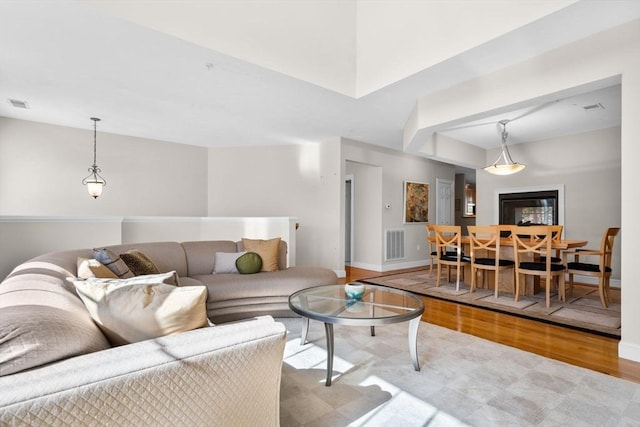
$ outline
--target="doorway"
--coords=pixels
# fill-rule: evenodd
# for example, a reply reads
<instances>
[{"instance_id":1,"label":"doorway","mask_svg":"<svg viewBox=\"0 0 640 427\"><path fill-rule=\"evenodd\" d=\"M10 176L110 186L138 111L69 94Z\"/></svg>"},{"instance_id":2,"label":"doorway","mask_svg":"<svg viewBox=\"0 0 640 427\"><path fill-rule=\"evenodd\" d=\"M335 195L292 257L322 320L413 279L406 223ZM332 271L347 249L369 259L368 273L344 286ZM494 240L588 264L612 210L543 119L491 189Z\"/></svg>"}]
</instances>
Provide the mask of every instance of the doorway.
<instances>
[{"instance_id":1,"label":"doorway","mask_svg":"<svg viewBox=\"0 0 640 427\"><path fill-rule=\"evenodd\" d=\"M352 261L353 252L353 248L352 244L353 240L353 206L354 202L353 191L354 179L353 175L346 175L345 180L345 234L344 238L345 246L345 252L344 250L345 257L344 261L346 266L350 266Z\"/></svg>"},{"instance_id":2,"label":"doorway","mask_svg":"<svg viewBox=\"0 0 640 427\"><path fill-rule=\"evenodd\" d=\"M454 198L454 181L441 179L436 178L436 224L450 225L454 224L453 208Z\"/></svg>"}]
</instances>

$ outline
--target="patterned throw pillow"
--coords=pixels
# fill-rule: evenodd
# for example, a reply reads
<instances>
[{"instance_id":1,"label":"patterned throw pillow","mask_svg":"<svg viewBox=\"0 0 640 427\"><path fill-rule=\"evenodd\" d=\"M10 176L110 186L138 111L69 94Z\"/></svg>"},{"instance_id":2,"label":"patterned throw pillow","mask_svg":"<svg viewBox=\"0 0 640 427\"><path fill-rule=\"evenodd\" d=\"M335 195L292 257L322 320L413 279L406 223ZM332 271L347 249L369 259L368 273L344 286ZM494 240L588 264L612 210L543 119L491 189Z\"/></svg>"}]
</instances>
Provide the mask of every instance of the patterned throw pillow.
<instances>
[{"instance_id":1,"label":"patterned throw pillow","mask_svg":"<svg viewBox=\"0 0 640 427\"><path fill-rule=\"evenodd\" d=\"M252 252L248 252L238 258L235 263L237 270L241 274L254 274L260 272L262 265L262 260L259 254Z\"/></svg>"},{"instance_id":2,"label":"patterned throw pillow","mask_svg":"<svg viewBox=\"0 0 640 427\"><path fill-rule=\"evenodd\" d=\"M132 249L124 253L120 253L120 257L135 276L154 274L158 274L161 272L152 260L142 252L136 249Z\"/></svg>"},{"instance_id":3,"label":"patterned throw pillow","mask_svg":"<svg viewBox=\"0 0 640 427\"><path fill-rule=\"evenodd\" d=\"M110 250L105 248L99 248L93 250L94 258L107 267L115 274L120 278L129 278L134 277L134 275L126 264L117 254Z\"/></svg>"},{"instance_id":4,"label":"patterned throw pillow","mask_svg":"<svg viewBox=\"0 0 640 427\"><path fill-rule=\"evenodd\" d=\"M262 263L262 267L260 271L272 272L278 270L278 257L279 247L281 239L280 238L276 238L268 240L255 240L243 238L242 239L244 250L248 252L255 252L261 257Z\"/></svg>"}]
</instances>

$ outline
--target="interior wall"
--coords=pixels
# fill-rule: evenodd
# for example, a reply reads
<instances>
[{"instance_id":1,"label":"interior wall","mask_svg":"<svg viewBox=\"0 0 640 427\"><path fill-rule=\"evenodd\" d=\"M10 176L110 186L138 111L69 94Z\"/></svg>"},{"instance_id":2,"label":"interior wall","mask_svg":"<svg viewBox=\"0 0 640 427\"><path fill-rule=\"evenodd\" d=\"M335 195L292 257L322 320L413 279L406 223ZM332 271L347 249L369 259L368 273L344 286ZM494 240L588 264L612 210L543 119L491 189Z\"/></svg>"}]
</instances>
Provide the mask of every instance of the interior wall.
<instances>
[{"instance_id":1,"label":"interior wall","mask_svg":"<svg viewBox=\"0 0 640 427\"><path fill-rule=\"evenodd\" d=\"M369 197L369 202L364 206L354 205L355 224L369 224L364 231L354 233L353 246L367 248L366 258L358 258L362 254L356 251L352 260L352 266L379 271L383 271L427 265L429 249L426 243L426 223L404 223L404 181L427 183L430 187L428 222L436 222L436 178L454 181L455 174L454 166L378 147L343 138L342 149L343 163L352 164L347 173L353 173L355 179L354 190L356 197L363 191L377 193ZM403 229L405 233L405 259L384 261L384 236L387 229ZM365 180L375 178L374 185L370 182L362 183L363 179L358 176L358 171L368 171L362 165L355 171L354 164L363 165L380 170L380 185L377 184L377 177L364 176ZM381 220L372 224L372 217Z\"/></svg>"},{"instance_id":2,"label":"interior wall","mask_svg":"<svg viewBox=\"0 0 640 427\"><path fill-rule=\"evenodd\" d=\"M208 216L284 216L297 218L299 225L296 235L297 248L296 265L321 265L339 272L344 270L344 262L340 258L339 236L340 232L340 187L339 140L321 143L260 147L230 147L209 149L209 185Z\"/></svg>"},{"instance_id":3,"label":"interior wall","mask_svg":"<svg viewBox=\"0 0 640 427\"><path fill-rule=\"evenodd\" d=\"M207 192L207 160L205 148L105 133L101 132L99 122L97 136L97 162L107 183L102 195L97 200L89 196L86 187L80 183L89 173L87 169L93 164L93 123L87 118L87 129L78 129L0 117L0 215L101 215L205 216Z\"/></svg>"}]
</instances>

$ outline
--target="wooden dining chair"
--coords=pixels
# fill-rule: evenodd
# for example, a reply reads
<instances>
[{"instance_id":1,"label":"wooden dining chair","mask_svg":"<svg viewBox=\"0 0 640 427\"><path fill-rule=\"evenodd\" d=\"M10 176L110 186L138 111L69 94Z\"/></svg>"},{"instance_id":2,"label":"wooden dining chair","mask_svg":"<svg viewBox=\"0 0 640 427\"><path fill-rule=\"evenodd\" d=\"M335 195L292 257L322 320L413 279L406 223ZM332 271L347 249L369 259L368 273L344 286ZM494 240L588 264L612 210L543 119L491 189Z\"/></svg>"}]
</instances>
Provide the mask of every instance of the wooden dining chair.
<instances>
[{"instance_id":1,"label":"wooden dining chair","mask_svg":"<svg viewBox=\"0 0 640 427\"><path fill-rule=\"evenodd\" d=\"M611 227L604 232L599 250L582 249L578 249L574 251L564 251L563 260L569 275L569 291L572 295L573 287L573 275L576 274L584 276L598 277L598 288L601 302L603 307L607 308L611 301L609 294L610 278L612 272L611 265L614 242L615 238L619 232L621 228ZM598 257L598 263L589 263L581 262L580 256ZM568 263L569 257L573 257L573 261Z\"/></svg>"},{"instance_id":2,"label":"wooden dining chair","mask_svg":"<svg viewBox=\"0 0 640 427\"><path fill-rule=\"evenodd\" d=\"M479 271L482 270L483 276L483 286L486 281L486 276L488 271L494 271L494 290L495 298L498 298L499 292L499 276L501 271L510 270L515 275L514 261L507 259L501 258L501 229L497 226L467 226L469 237L472 280L470 292L475 292L477 276Z\"/></svg>"},{"instance_id":3,"label":"wooden dining chair","mask_svg":"<svg viewBox=\"0 0 640 427\"><path fill-rule=\"evenodd\" d=\"M436 237L438 257L437 258L437 271L436 286L440 285L441 272L443 266L447 267L447 271L448 281L451 282L451 268L456 267L456 291L459 291L460 279L464 273L464 265L470 264L470 258L464 255L461 241L462 233L461 226L449 225L434 225L434 228Z\"/></svg>"},{"instance_id":4,"label":"wooden dining chair","mask_svg":"<svg viewBox=\"0 0 640 427\"><path fill-rule=\"evenodd\" d=\"M513 246L516 278L515 301L517 302L519 298L521 287L521 275L527 275L536 276L541 279L545 278L545 295L546 307L550 307L550 291L553 278L558 278L558 295L560 300L564 302L565 296L565 267L561 264L555 264L551 262L553 232L551 226L546 225L544 226L513 226L511 235ZM544 256L545 262L539 260Z\"/></svg>"}]
</instances>

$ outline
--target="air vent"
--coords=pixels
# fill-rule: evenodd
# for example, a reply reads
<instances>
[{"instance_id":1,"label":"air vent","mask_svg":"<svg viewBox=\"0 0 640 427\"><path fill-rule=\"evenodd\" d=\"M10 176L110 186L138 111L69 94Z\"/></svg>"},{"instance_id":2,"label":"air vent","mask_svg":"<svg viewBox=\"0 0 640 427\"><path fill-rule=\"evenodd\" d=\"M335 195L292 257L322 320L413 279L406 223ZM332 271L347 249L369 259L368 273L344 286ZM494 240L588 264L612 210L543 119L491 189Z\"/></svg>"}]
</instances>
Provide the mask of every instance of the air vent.
<instances>
[{"instance_id":1,"label":"air vent","mask_svg":"<svg viewBox=\"0 0 640 427\"><path fill-rule=\"evenodd\" d=\"M14 99L9 99L9 101L13 107L17 108L28 109L29 109L29 106L27 102L25 101L18 100Z\"/></svg>"},{"instance_id":2,"label":"air vent","mask_svg":"<svg viewBox=\"0 0 640 427\"><path fill-rule=\"evenodd\" d=\"M605 109L605 107L600 103L596 103L598 104L586 105L588 106L583 106L583 109L586 111L591 111L599 109Z\"/></svg>"},{"instance_id":3,"label":"air vent","mask_svg":"<svg viewBox=\"0 0 640 427\"><path fill-rule=\"evenodd\" d=\"M385 261L391 260L404 259L404 229L396 229L394 230L386 230L385 239L385 244L386 248L385 253Z\"/></svg>"}]
</instances>

